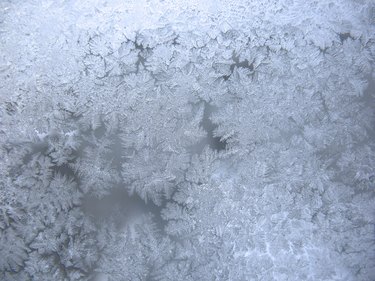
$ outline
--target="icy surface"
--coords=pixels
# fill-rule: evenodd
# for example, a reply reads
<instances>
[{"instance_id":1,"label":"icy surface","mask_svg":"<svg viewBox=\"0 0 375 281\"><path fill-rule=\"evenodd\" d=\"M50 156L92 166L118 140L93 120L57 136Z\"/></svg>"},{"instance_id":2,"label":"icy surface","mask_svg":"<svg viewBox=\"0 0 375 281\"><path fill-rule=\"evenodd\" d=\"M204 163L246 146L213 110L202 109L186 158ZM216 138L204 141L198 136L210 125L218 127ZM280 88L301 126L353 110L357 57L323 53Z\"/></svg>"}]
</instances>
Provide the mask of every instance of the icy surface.
<instances>
[{"instance_id":1,"label":"icy surface","mask_svg":"<svg viewBox=\"0 0 375 281\"><path fill-rule=\"evenodd\" d=\"M0 2L0 280L76 280L99 281L144 280L276 280L359 280L375 280L375 70L375 6L372 0L340 0L212 1L135 0L129 1L5 0Z\"/></svg>"}]
</instances>

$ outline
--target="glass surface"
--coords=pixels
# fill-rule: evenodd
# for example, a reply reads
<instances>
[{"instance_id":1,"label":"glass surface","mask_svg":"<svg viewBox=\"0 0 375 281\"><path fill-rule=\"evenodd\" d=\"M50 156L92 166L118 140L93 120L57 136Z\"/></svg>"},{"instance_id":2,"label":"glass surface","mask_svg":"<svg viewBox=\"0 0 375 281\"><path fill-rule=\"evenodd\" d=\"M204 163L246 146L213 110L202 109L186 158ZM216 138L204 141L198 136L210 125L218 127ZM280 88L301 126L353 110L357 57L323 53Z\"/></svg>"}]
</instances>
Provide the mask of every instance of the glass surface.
<instances>
[{"instance_id":1,"label":"glass surface","mask_svg":"<svg viewBox=\"0 0 375 281\"><path fill-rule=\"evenodd\" d=\"M0 4L0 280L85 280L90 281L163 280L276 280L375 280L375 128L374 124L375 92L375 6L372 0L307 1L303 0L252 1L102 0L2 0Z\"/></svg>"}]
</instances>

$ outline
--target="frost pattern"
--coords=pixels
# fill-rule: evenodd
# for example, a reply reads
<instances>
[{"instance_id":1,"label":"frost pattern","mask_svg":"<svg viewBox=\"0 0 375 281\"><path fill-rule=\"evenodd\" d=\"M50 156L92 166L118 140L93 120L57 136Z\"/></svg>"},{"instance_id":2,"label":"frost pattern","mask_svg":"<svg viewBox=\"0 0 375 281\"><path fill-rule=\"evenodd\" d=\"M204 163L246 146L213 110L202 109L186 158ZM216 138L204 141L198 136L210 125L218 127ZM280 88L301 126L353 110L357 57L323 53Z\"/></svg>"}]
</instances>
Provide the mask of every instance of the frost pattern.
<instances>
[{"instance_id":1,"label":"frost pattern","mask_svg":"<svg viewBox=\"0 0 375 281\"><path fill-rule=\"evenodd\" d=\"M359 280L373 280L375 276L375 242L374 238L375 190L374 101L375 7L372 1L289 1L110 1L7 1L0 2L0 280L7 280Z\"/></svg>"}]
</instances>

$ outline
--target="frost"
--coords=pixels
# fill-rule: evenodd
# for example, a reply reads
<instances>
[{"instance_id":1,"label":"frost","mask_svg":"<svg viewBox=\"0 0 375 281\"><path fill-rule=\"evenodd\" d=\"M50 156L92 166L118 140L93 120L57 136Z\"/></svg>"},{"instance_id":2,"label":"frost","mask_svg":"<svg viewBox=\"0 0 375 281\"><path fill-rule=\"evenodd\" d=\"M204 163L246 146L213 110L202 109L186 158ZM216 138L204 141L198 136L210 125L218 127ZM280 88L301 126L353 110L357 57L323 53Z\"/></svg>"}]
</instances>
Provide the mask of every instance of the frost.
<instances>
[{"instance_id":1,"label":"frost","mask_svg":"<svg viewBox=\"0 0 375 281\"><path fill-rule=\"evenodd\" d=\"M374 98L374 4L370 1L177 1L171 0L157 1L31 1L2 1L0 5L0 280L6 280L333 280L372 280L375 275L374 252L375 193Z\"/></svg>"}]
</instances>

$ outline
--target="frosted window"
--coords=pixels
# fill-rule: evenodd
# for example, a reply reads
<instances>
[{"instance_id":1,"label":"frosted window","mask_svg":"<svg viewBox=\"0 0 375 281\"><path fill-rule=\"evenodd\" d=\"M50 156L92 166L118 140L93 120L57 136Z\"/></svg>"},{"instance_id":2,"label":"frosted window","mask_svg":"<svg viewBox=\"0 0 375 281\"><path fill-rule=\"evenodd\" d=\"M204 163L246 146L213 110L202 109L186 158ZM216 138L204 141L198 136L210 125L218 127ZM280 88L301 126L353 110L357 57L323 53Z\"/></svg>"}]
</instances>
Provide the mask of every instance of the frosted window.
<instances>
[{"instance_id":1,"label":"frosted window","mask_svg":"<svg viewBox=\"0 0 375 281\"><path fill-rule=\"evenodd\" d=\"M153 0L143 1L4 0L0 2L0 280L85 280L89 281L158 280L276 280L375 280L375 129L374 125L375 91L375 4L370 0L194 1Z\"/></svg>"}]
</instances>

